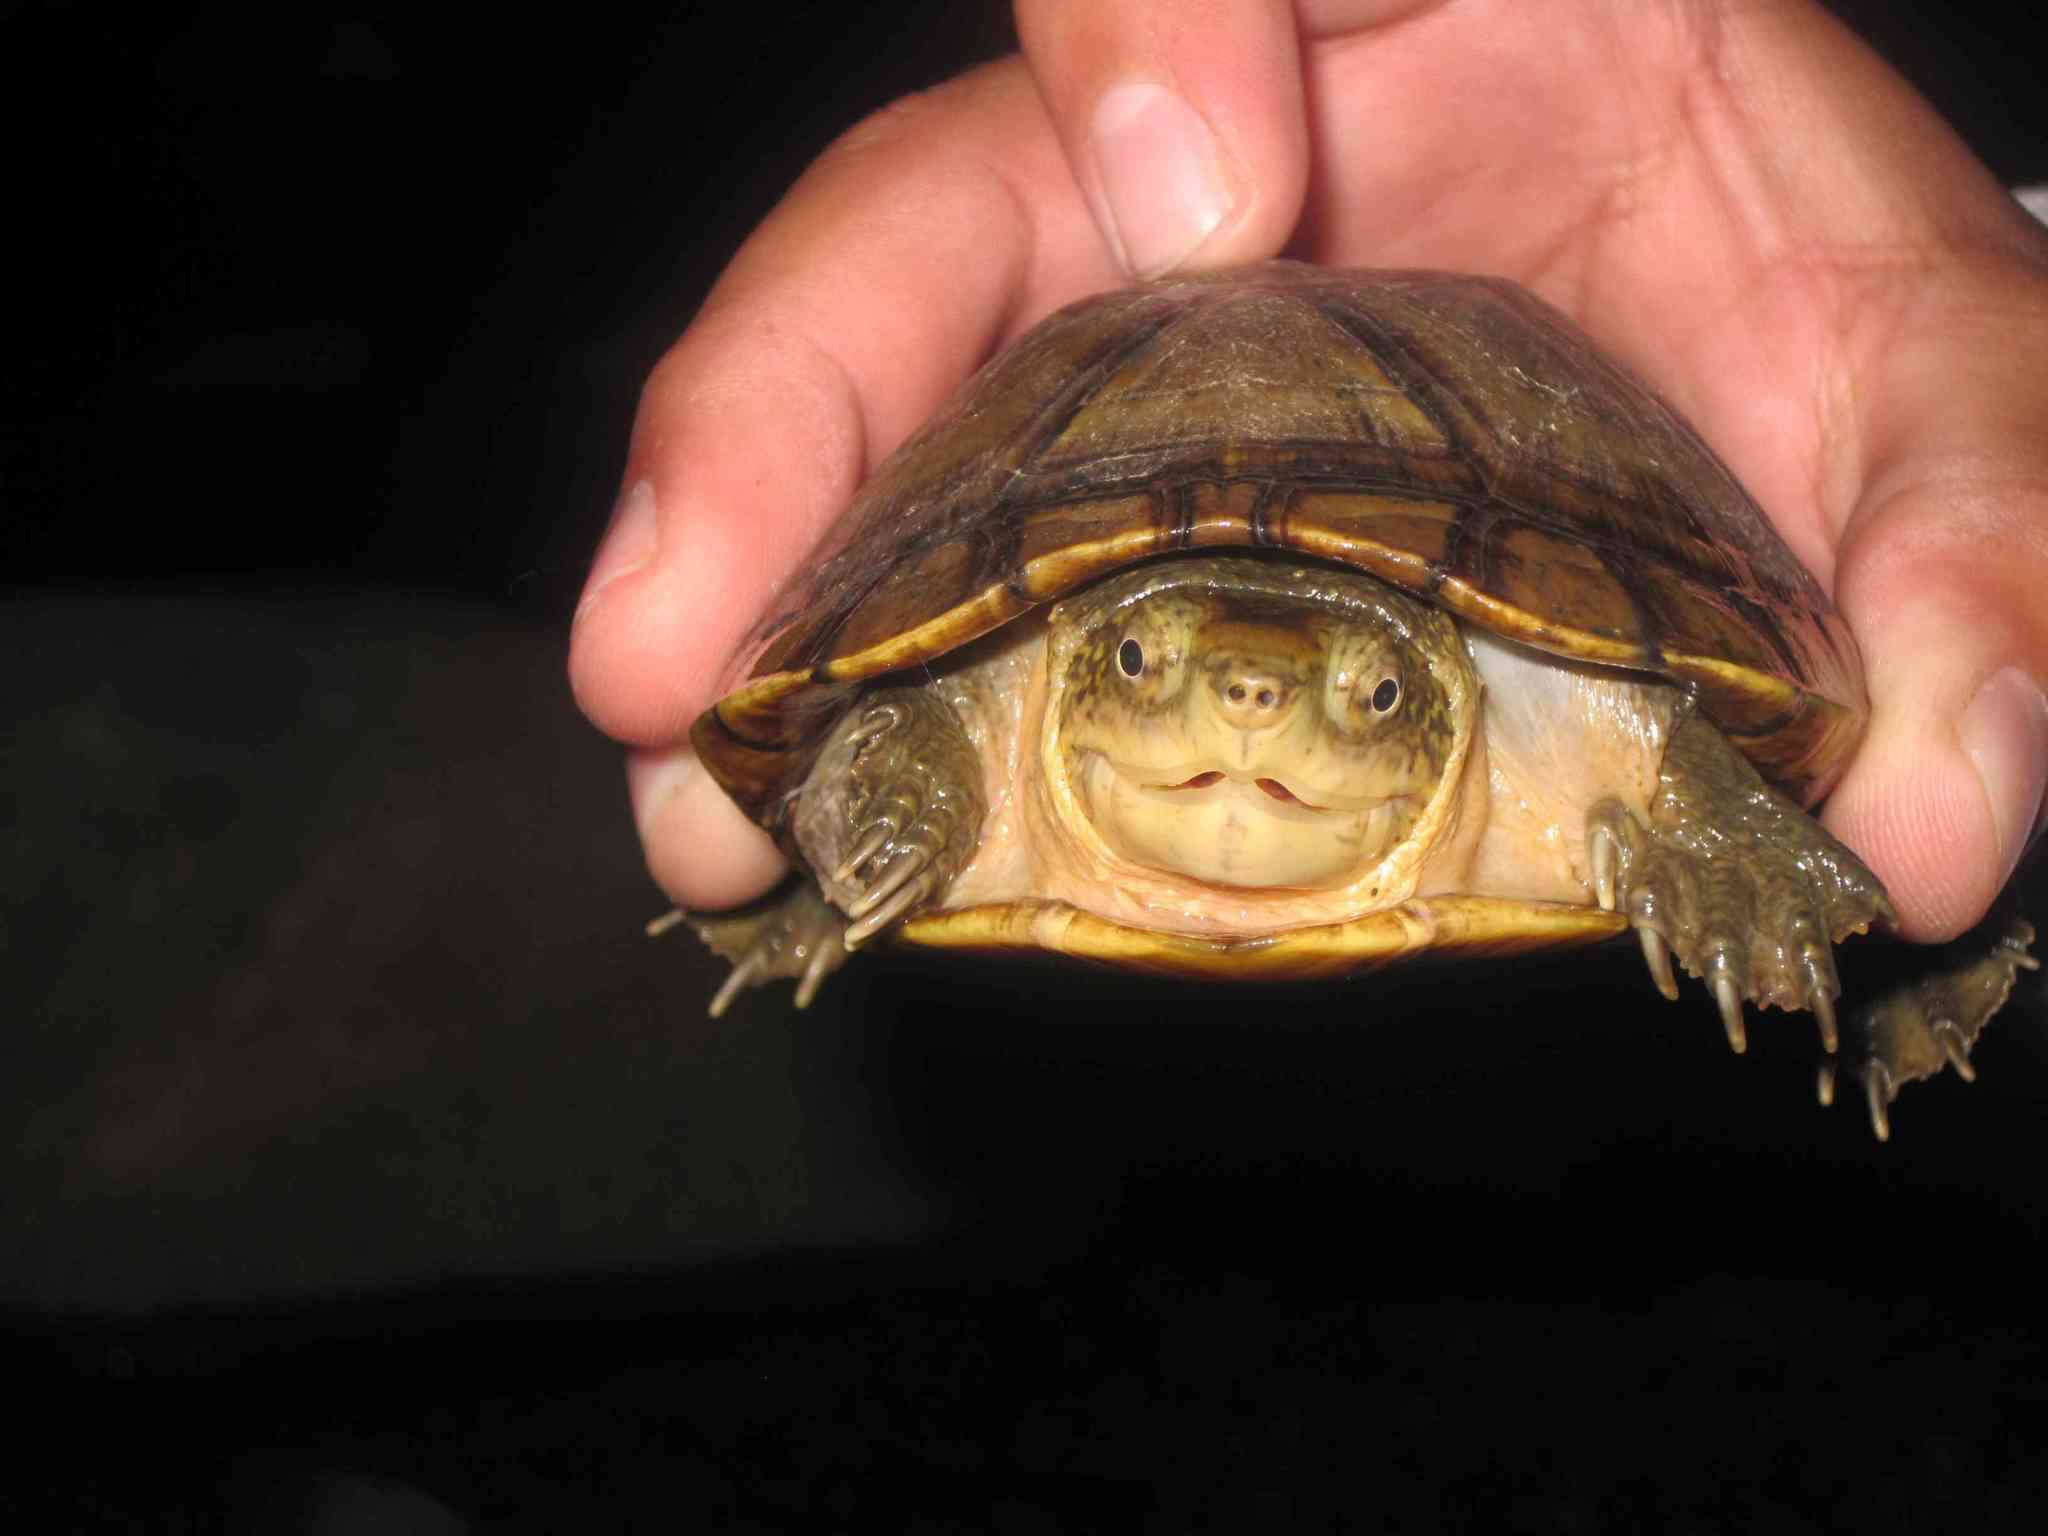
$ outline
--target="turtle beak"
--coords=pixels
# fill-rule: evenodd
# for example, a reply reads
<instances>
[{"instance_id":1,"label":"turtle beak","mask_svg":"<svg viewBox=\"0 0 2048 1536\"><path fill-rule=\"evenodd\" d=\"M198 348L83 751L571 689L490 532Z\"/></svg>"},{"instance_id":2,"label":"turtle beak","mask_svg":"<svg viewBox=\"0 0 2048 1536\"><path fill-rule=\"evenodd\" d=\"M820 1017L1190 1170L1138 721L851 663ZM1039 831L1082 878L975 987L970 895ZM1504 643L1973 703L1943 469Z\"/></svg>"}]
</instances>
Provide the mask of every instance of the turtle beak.
<instances>
[{"instance_id":1,"label":"turtle beak","mask_svg":"<svg viewBox=\"0 0 2048 1536\"><path fill-rule=\"evenodd\" d=\"M1279 803L1310 811L1322 811L1329 808L1302 799L1295 794L1279 779L1267 776L1251 780L1255 787ZM1233 776L1214 769L1198 773L1178 783L1152 784L1147 787L1167 790L1186 791L1207 789Z\"/></svg>"}]
</instances>

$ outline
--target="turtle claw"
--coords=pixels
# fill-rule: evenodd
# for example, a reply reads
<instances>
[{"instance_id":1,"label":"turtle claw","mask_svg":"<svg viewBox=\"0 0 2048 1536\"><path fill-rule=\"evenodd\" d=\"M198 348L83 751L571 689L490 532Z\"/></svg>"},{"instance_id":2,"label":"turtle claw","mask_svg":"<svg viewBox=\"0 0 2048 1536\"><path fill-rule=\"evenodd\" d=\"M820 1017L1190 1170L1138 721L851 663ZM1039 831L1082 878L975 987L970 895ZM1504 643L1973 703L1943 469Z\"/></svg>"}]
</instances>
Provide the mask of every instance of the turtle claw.
<instances>
[{"instance_id":1,"label":"turtle claw","mask_svg":"<svg viewBox=\"0 0 2048 1536\"><path fill-rule=\"evenodd\" d=\"M714 1019L722 1017L735 997L753 983L765 966L765 957L760 950L753 950L746 953L734 966L713 996L708 1006L708 1016Z\"/></svg>"},{"instance_id":2,"label":"turtle claw","mask_svg":"<svg viewBox=\"0 0 2048 1536\"><path fill-rule=\"evenodd\" d=\"M911 845L901 849L860 887L860 894L845 905L846 914L857 922L864 919L916 877L928 871L932 858L932 850L921 846Z\"/></svg>"},{"instance_id":3,"label":"turtle claw","mask_svg":"<svg viewBox=\"0 0 2048 1536\"><path fill-rule=\"evenodd\" d=\"M883 849L896 830L892 822L885 820L875 824L857 846L832 872L833 882L843 884L851 881L858 870Z\"/></svg>"},{"instance_id":4,"label":"turtle claw","mask_svg":"<svg viewBox=\"0 0 2048 1536\"><path fill-rule=\"evenodd\" d=\"M874 826L833 874L834 884L844 889L843 909L851 921L843 937L848 950L856 948L922 903L937 887L942 876L937 860L942 848L932 846L926 828L914 823L908 840L899 833L893 816ZM870 867L866 880L856 878L863 867Z\"/></svg>"},{"instance_id":5,"label":"turtle claw","mask_svg":"<svg viewBox=\"0 0 2048 1536\"><path fill-rule=\"evenodd\" d=\"M903 718L903 712L891 703L880 703L865 711L860 721L846 733L846 740L849 746L857 747L897 726Z\"/></svg>"},{"instance_id":6,"label":"turtle claw","mask_svg":"<svg viewBox=\"0 0 2048 1536\"><path fill-rule=\"evenodd\" d=\"M823 940L812 947L812 955L799 979L794 998L795 1008L805 1010L815 998L823 981L844 959L850 948L842 934L836 943Z\"/></svg>"},{"instance_id":7,"label":"turtle claw","mask_svg":"<svg viewBox=\"0 0 2048 1536\"><path fill-rule=\"evenodd\" d=\"M1807 963L1808 993L1823 1049L1830 1057L1839 1053L1839 1034L1833 999L1817 962L1810 955Z\"/></svg>"},{"instance_id":8,"label":"turtle claw","mask_svg":"<svg viewBox=\"0 0 2048 1536\"><path fill-rule=\"evenodd\" d=\"M913 880L892 883L893 894L886 892L865 897L857 906L856 920L846 929L844 941L848 949L854 949L871 937L884 930L923 901L932 891L938 879L936 870L926 868Z\"/></svg>"},{"instance_id":9,"label":"turtle claw","mask_svg":"<svg viewBox=\"0 0 2048 1536\"><path fill-rule=\"evenodd\" d=\"M1600 907L1608 911L1616 910L1616 870L1620 855L1617 838L1612 828L1603 821L1596 821L1587 834L1591 879ZM1670 973L1668 957L1662 950L1661 940L1653 953L1648 936L1651 930L1639 929L1645 936L1645 952L1660 989L1666 997L1675 1000L1677 995L1675 981L1668 981Z\"/></svg>"},{"instance_id":10,"label":"turtle claw","mask_svg":"<svg viewBox=\"0 0 2048 1536\"><path fill-rule=\"evenodd\" d=\"M1933 1034L1943 1051L1950 1067L1964 1082L1975 1083L1977 1074L1969 1056L1968 1045L1960 1028L1954 1020L1944 1018L1936 1021L1932 1027Z\"/></svg>"},{"instance_id":11,"label":"turtle claw","mask_svg":"<svg viewBox=\"0 0 2048 1536\"><path fill-rule=\"evenodd\" d=\"M1837 1085L1836 1063L1832 1060L1824 1060L1818 1065L1816 1083L1816 1094L1819 1105L1824 1108L1831 1107L1835 1101Z\"/></svg>"},{"instance_id":12,"label":"turtle claw","mask_svg":"<svg viewBox=\"0 0 2048 1536\"><path fill-rule=\"evenodd\" d=\"M1713 991L1730 1048L1736 1055L1745 1054L1747 1047L1747 1041L1742 1002L1731 974L1727 968L1718 968L1713 978Z\"/></svg>"},{"instance_id":13,"label":"turtle claw","mask_svg":"<svg viewBox=\"0 0 2048 1536\"><path fill-rule=\"evenodd\" d=\"M1863 1071L1866 1101L1873 1134L1879 1142L1888 1142L1890 1133L1888 1106L1897 1095L1897 1085L1882 1061L1872 1058L1866 1062Z\"/></svg>"},{"instance_id":14,"label":"turtle claw","mask_svg":"<svg viewBox=\"0 0 2048 1536\"><path fill-rule=\"evenodd\" d=\"M1660 993L1668 1000L1676 1001L1680 994L1671 964L1669 948L1656 929L1646 924L1635 929L1651 976Z\"/></svg>"}]
</instances>

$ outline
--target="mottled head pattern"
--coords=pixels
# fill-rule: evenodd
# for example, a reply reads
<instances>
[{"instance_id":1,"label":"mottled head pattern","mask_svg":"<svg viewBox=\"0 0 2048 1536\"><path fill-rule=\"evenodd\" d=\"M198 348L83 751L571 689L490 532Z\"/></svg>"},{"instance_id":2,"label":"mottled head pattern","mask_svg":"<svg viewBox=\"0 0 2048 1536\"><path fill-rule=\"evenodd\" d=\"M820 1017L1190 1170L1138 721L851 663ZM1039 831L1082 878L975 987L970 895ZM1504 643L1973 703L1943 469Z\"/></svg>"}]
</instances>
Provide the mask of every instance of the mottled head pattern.
<instances>
[{"instance_id":1,"label":"mottled head pattern","mask_svg":"<svg viewBox=\"0 0 2048 1536\"><path fill-rule=\"evenodd\" d=\"M1118 856L1147 867L1239 887L1334 888L1364 877L1410 838L1441 790L1478 697L1455 625L1439 611L1356 572L1236 557L1174 561L1134 571L1063 603L1054 611L1051 719L1057 768L1095 832Z\"/></svg>"}]
</instances>

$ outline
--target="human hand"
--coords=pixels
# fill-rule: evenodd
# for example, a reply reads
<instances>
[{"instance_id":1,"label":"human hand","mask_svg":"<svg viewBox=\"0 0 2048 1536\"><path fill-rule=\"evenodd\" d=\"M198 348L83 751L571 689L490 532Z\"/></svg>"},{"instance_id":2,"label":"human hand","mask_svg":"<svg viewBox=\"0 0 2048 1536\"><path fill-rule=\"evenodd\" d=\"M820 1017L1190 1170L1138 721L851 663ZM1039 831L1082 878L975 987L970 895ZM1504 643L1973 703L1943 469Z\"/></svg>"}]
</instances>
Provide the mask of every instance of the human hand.
<instances>
[{"instance_id":1,"label":"human hand","mask_svg":"<svg viewBox=\"0 0 2048 1536\"><path fill-rule=\"evenodd\" d=\"M631 746L635 812L655 879L684 906L726 906L767 889L781 860L696 766L683 741L693 717L730 684L741 642L877 462L989 354L1063 302L1140 276L1290 254L1333 265L1423 266L1505 274L1560 305L1683 411L1737 472L1842 609L1863 647L1874 705L1870 732L1826 816L1887 883L1910 936L1952 934L1983 913L2039 819L2048 763L2048 372L2048 242L1914 93L1816 6L1633 0L1208 0L1020 0L1024 53L886 109L822 156L746 244L644 391L620 505L578 613L570 673L586 713Z\"/></svg>"}]
</instances>

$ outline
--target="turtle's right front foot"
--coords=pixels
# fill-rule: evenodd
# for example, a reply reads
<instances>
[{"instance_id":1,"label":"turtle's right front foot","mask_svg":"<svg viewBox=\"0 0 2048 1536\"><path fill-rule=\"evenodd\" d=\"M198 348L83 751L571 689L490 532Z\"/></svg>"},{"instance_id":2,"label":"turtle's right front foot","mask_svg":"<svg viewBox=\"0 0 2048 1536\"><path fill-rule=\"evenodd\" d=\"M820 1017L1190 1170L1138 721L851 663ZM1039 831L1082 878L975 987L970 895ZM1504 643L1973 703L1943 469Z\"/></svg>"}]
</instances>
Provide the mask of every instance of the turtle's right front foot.
<instances>
[{"instance_id":1,"label":"turtle's right front foot","mask_svg":"<svg viewBox=\"0 0 2048 1536\"><path fill-rule=\"evenodd\" d=\"M985 811L980 758L953 708L929 686L876 689L839 727L811 773L799 800L794 823L797 840L827 895L850 919L843 942L851 950L940 896L977 847Z\"/></svg>"},{"instance_id":2,"label":"turtle's right front foot","mask_svg":"<svg viewBox=\"0 0 2048 1536\"><path fill-rule=\"evenodd\" d=\"M833 731L796 800L791 829L813 878L801 878L761 903L729 913L690 916L689 921L706 943L735 967L712 999L710 1013L718 1017L743 988L781 977L795 977L797 1007L809 1004L825 976L843 964L849 952L941 894L976 848L985 812L979 758L956 713L932 687L876 689Z\"/></svg>"}]
</instances>

